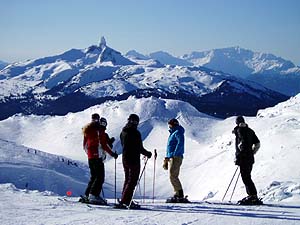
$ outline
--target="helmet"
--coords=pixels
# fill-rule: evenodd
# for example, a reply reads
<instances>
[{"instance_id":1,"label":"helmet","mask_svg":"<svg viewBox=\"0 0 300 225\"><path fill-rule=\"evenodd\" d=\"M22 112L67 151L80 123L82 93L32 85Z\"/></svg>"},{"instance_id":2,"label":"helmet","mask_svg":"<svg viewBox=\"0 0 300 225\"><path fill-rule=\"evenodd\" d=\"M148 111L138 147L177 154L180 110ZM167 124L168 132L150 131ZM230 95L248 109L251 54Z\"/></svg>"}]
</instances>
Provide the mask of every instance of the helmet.
<instances>
[{"instance_id":1,"label":"helmet","mask_svg":"<svg viewBox=\"0 0 300 225\"><path fill-rule=\"evenodd\" d=\"M92 121L93 122L99 122L100 118L100 115L98 113L94 113L94 115L93 113L91 117Z\"/></svg>"},{"instance_id":2,"label":"helmet","mask_svg":"<svg viewBox=\"0 0 300 225\"><path fill-rule=\"evenodd\" d=\"M236 123L237 125L241 123L245 123L245 121L243 117L243 116L240 115L236 117Z\"/></svg>"},{"instance_id":3,"label":"helmet","mask_svg":"<svg viewBox=\"0 0 300 225\"><path fill-rule=\"evenodd\" d=\"M177 119L173 118L169 120L168 123L169 125L174 126L179 125L179 123Z\"/></svg>"},{"instance_id":4,"label":"helmet","mask_svg":"<svg viewBox=\"0 0 300 225\"><path fill-rule=\"evenodd\" d=\"M100 126L106 127L107 125L107 120L103 117L101 117L99 122L100 124Z\"/></svg>"},{"instance_id":5,"label":"helmet","mask_svg":"<svg viewBox=\"0 0 300 225\"><path fill-rule=\"evenodd\" d=\"M135 114L130 114L128 118L128 122L133 124L137 124L135 125L139 124L139 116Z\"/></svg>"}]
</instances>

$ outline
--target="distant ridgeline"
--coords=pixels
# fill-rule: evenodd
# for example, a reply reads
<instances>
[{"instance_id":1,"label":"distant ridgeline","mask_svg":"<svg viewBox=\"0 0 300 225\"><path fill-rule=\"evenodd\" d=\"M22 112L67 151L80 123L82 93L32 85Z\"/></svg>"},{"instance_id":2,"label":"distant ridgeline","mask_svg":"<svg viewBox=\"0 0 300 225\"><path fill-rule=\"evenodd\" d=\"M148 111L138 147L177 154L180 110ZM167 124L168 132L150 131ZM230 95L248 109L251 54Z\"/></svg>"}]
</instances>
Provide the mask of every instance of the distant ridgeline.
<instances>
[{"instance_id":1,"label":"distant ridgeline","mask_svg":"<svg viewBox=\"0 0 300 225\"><path fill-rule=\"evenodd\" d=\"M163 64L155 59L147 57L125 57L119 52L107 46L103 37L98 45L93 45L85 49L72 49L59 55L12 64L0 70L0 120L5 119L17 113L45 115L64 115L68 113L81 111L91 106L110 100L120 101L132 96L139 98L154 96L169 99L181 100L189 103L202 112L216 117L225 118L236 114L249 115L255 115L259 109L273 106L278 103L288 99L288 96L266 88L256 83L218 71L199 66L192 66L188 64L183 66Z\"/></svg>"}]
</instances>

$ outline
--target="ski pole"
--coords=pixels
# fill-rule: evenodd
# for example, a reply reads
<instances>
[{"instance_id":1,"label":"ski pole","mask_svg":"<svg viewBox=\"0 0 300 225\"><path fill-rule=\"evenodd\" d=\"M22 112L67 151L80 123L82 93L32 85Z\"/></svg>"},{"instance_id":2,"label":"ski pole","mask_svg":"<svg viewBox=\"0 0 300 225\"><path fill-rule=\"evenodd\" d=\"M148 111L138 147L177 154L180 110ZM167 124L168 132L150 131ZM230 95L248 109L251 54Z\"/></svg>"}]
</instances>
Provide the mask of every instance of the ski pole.
<instances>
[{"instance_id":1,"label":"ski pole","mask_svg":"<svg viewBox=\"0 0 300 225\"><path fill-rule=\"evenodd\" d=\"M116 163L117 159L115 159L115 177L114 181L115 185L114 183L115 188L114 186L115 191L114 189L115 193L114 192L115 195L115 205L117 200L116 191ZM116 151L115 152L116 154Z\"/></svg>"},{"instance_id":2,"label":"ski pole","mask_svg":"<svg viewBox=\"0 0 300 225\"><path fill-rule=\"evenodd\" d=\"M240 175L240 171L236 180L236 182L233 189L229 202L231 202L231 200L233 196L234 192L236 188L236 186L238 182Z\"/></svg>"},{"instance_id":3,"label":"ski pole","mask_svg":"<svg viewBox=\"0 0 300 225\"><path fill-rule=\"evenodd\" d=\"M222 199L222 201L223 201L228 191L228 189L229 189L234 178L238 169L238 165L231 180L225 193Z\"/></svg>"},{"instance_id":4,"label":"ski pole","mask_svg":"<svg viewBox=\"0 0 300 225\"><path fill-rule=\"evenodd\" d=\"M144 171L144 180L143 193L143 203L145 203L145 199L146 185L146 171ZM144 156L144 160L146 164L146 159Z\"/></svg>"},{"instance_id":5,"label":"ski pole","mask_svg":"<svg viewBox=\"0 0 300 225\"><path fill-rule=\"evenodd\" d=\"M155 148L154 150L154 168L153 183L153 201L152 201L154 204L155 194L155 182L156 168L156 164L157 152Z\"/></svg>"},{"instance_id":6,"label":"ski pole","mask_svg":"<svg viewBox=\"0 0 300 225\"><path fill-rule=\"evenodd\" d=\"M103 199L105 199L104 188L102 186L102 193Z\"/></svg>"},{"instance_id":7,"label":"ski pole","mask_svg":"<svg viewBox=\"0 0 300 225\"><path fill-rule=\"evenodd\" d=\"M134 190L131 200L128 206L128 208L129 210L133 201L133 198L135 194L137 187L137 185L139 185L141 179L145 170L148 160L148 158L147 158L142 171L140 177L138 179L137 184Z\"/></svg>"}]
</instances>

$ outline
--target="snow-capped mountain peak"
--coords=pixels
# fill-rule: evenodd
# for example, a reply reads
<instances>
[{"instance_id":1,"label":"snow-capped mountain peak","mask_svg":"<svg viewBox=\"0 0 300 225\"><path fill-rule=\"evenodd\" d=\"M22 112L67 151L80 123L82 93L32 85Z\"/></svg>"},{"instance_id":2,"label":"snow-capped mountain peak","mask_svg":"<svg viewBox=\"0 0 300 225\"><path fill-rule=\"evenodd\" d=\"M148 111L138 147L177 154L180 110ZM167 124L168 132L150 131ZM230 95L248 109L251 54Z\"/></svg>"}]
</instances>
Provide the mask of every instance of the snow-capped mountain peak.
<instances>
[{"instance_id":1,"label":"snow-capped mountain peak","mask_svg":"<svg viewBox=\"0 0 300 225\"><path fill-rule=\"evenodd\" d=\"M99 47L102 49L104 49L106 46L106 41L104 36L102 36L99 43Z\"/></svg>"}]
</instances>

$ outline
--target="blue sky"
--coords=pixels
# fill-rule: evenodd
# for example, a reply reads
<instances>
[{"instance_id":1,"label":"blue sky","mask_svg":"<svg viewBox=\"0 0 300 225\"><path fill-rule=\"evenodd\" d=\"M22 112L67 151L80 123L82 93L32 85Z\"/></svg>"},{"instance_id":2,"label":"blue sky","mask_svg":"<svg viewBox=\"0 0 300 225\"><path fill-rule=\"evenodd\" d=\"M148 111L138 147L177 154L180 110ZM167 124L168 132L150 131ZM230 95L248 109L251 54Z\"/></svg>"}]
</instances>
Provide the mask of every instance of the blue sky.
<instances>
[{"instance_id":1,"label":"blue sky","mask_svg":"<svg viewBox=\"0 0 300 225\"><path fill-rule=\"evenodd\" d=\"M176 56L187 53L225 47L238 46L256 51L271 53L289 60L300 66L300 1L295 0L163 0L51 0L0 0L0 60L11 62L21 60L46 56L61 53L71 48L84 48L97 43L102 35L106 37L108 45L124 54L128 51L134 49L144 54L160 50L166 51Z\"/></svg>"}]
</instances>

